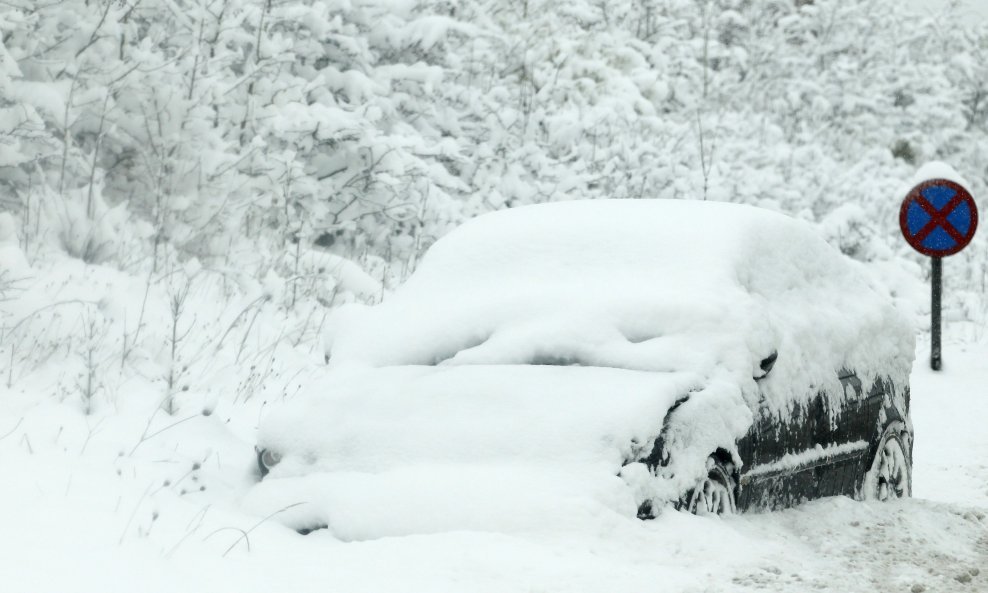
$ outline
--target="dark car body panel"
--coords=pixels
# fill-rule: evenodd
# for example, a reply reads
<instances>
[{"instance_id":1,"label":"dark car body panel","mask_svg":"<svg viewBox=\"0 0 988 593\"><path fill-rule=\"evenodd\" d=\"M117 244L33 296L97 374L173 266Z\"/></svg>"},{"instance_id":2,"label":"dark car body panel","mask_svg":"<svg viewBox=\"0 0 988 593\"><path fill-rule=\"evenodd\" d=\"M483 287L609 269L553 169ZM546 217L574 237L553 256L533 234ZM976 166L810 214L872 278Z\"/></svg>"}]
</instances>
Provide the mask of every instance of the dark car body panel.
<instances>
[{"instance_id":1,"label":"dark car body panel","mask_svg":"<svg viewBox=\"0 0 988 593\"><path fill-rule=\"evenodd\" d=\"M795 402L785 417L764 409L755 411L755 419L747 434L737 442L737 453L742 463L740 471L735 468L737 509L741 511L782 509L820 497L842 495L860 499L865 479L876 453L879 440L888 424L899 421L908 427L909 386L899 386L901 397L896 399L896 386L890 381L878 378L866 391L861 380L853 372L843 371L838 374L843 391L842 398L820 391L810 398ZM648 456L643 460L654 472L668 464L668 455L664 450L664 436L660 434ZM655 516L648 503L638 513L643 518ZM666 417L666 426L673 416L675 406Z\"/></svg>"},{"instance_id":2,"label":"dark car body panel","mask_svg":"<svg viewBox=\"0 0 988 593\"><path fill-rule=\"evenodd\" d=\"M747 435L738 442L738 453L744 465L738 476L737 502L739 510L770 510L789 507L804 501L827 496L844 495L856 498L860 496L865 476L871 466L883 429L891 422L906 419L909 410L900 410L892 403L895 387L890 381L878 379L866 392L860 379L854 373L842 372L839 377L844 391L842 399L820 392L807 401L794 405L788 417L784 418L769 414L759 414ZM908 408L908 387L903 387L903 400Z\"/></svg>"}]
</instances>

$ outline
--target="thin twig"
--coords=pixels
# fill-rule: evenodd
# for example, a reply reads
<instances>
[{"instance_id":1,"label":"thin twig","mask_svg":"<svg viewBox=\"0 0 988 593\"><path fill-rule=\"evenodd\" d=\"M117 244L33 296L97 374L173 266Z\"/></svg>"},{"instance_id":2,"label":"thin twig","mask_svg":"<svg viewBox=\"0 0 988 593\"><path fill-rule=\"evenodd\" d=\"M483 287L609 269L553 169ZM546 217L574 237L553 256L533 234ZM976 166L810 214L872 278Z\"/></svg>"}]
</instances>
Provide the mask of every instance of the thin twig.
<instances>
[{"instance_id":1,"label":"thin twig","mask_svg":"<svg viewBox=\"0 0 988 593\"><path fill-rule=\"evenodd\" d=\"M119 540L118 543L122 545L126 534L131 524L139 509L141 504L147 495L150 490L151 486L150 483L145 490L141 497L135 506L133 511L130 516L127 522Z\"/></svg>"},{"instance_id":2,"label":"thin twig","mask_svg":"<svg viewBox=\"0 0 988 593\"><path fill-rule=\"evenodd\" d=\"M192 518L187 526L187 531L180 539L165 555L166 558L171 557L178 548L192 535L200 528L205 517L206 512L210 509L210 505L206 505L195 515ZM194 527L193 524L198 518L198 523L196 523Z\"/></svg>"},{"instance_id":3,"label":"thin twig","mask_svg":"<svg viewBox=\"0 0 988 593\"><path fill-rule=\"evenodd\" d=\"M94 301L87 301L79 299L71 299L68 300L56 302L39 308L33 311L12 326L6 329L6 333L9 335L15 331L24 323L36 315L46 310L59 306L68 304L97 305L98 303Z\"/></svg>"},{"instance_id":4,"label":"thin twig","mask_svg":"<svg viewBox=\"0 0 988 593\"><path fill-rule=\"evenodd\" d=\"M19 426L20 426L24 419L25 418L21 417L10 431L0 436L0 441L8 437L16 431Z\"/></svg>"},{"instance_id":5,"label":"thin twig","mask_svg":"<svg viewBox=\"0 0 988 593\"><path fill-rule=\"evenodd\" d=\"M271 518L283 512L295 507L305 504L305 502L297 502L282 508L266 516L249 529L245 531L237 528L226 528L229 529L234 529L242 533L241 537L236 540L222 555L224 557L242 540L246 541L248 552L250 551L250 547L248 535L254 530Z\"/></svg>"},{"instance_id":6,"label":"thin twig","mask_svg":"<svg viewBox=\"0 0 988 593\"><path fill-rule=\"evenodd\" d=\"M141 444L170 429L176 426L199 416L199 414L195 414L172 423L148 435L147 431L153 419L154 415L153 413L145 429L145 431L140 440L128 454L132 456Z\"/></svg>"},{"instance_id":7,"label":"thin twig","mask_svg":"<svg viewBox=\"0 0 988 593\"><path fill-rule=\"evenodd\" d=\"M270 300L269 296L265 294L250 303L237 315L217 342L215 347L215 351L219 351L225 338L226 338L240 319L253 307L260 302Z\"/></svg>"}]
</instances>

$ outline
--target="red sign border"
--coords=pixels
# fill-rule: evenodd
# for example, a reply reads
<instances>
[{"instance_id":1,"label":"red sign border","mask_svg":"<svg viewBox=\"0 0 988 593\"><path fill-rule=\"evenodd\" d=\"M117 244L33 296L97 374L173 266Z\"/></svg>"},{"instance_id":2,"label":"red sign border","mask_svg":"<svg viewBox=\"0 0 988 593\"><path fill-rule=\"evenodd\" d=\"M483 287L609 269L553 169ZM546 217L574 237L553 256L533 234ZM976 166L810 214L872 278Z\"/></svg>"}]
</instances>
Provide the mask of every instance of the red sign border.
<instances>
[{"instance_id":1,"label":"red sign border","mask_svg":"<svg viewBox=\"0 0 988 593\"><path fill-rule=\"evenodd\" d=\"M976 202L966 188L955 182L947 179L938 178L925 181L912 188L907 194L900 207L900 214L899 219L901 232L907 243L914 249L920 253L932 257L944 257L956 254L969 245L976 232L978 224L978 211ZM968 232L956 246L946 250L934 250L924 247L921 241L914 243L913 238L908 234L907 213L909 206L918 199L926 200L922 195L922 191L935 186L946 186L955 191L968 205L971 215L971 223Z\"/></svg>"}]
</instances>

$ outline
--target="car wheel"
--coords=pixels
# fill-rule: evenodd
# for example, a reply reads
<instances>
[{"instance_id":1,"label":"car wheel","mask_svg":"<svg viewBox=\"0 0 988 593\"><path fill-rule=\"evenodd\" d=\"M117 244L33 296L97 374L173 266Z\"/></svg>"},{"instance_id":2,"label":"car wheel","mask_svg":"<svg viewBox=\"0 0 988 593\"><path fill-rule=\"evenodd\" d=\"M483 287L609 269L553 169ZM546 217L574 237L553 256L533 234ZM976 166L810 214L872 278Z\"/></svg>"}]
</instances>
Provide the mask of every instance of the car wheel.
<instances>
[{"instance_id":1,"label":"car wheel","mask_svg":"<svg viewBox=\"0 0 988 593\"><path fill-rule=\"evenodd\" d=\"M707 461L707 468L708 472L706 478L684 497L685 501L684 510L697 515L723 515L734 514L738 511L735 497L736 483L729 466L714 456L710 456Z\"/></svg>"},{"instance_id":2,"label":"car wheel","mask_svg":"<svg viewBox=\"0 0 988 593\"><path fill-rule=\"evenodd\" d=\"M909 455L909 434L902 422L896 421L889 424L883 432L870 469L864 482L864 499L886 501L911 496L911 461Z\"/></svg>"}]
</instances>

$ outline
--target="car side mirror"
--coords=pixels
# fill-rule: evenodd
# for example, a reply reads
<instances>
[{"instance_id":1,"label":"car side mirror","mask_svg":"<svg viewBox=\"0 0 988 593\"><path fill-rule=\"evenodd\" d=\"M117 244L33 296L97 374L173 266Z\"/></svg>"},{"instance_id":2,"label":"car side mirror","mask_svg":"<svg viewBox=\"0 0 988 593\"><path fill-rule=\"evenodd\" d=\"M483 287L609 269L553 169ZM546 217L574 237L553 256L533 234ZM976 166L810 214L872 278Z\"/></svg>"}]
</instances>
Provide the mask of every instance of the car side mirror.
<instances>
[{"instance_id":1,"label":"car side mirror","mask_svg":"<svg viewBox=\"0 0 988 593\"><path fill-rule=\"evenodd\" d=\"M761 375L753 377L755 381L761 380L768 376L778 358L778 351L773 351L769 356L761 360L758 367L763 371Z\"/></svg>"}]
</instances>

